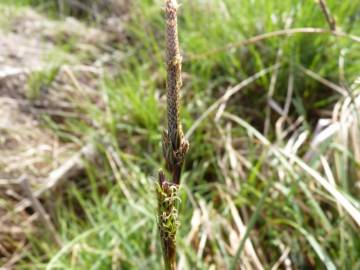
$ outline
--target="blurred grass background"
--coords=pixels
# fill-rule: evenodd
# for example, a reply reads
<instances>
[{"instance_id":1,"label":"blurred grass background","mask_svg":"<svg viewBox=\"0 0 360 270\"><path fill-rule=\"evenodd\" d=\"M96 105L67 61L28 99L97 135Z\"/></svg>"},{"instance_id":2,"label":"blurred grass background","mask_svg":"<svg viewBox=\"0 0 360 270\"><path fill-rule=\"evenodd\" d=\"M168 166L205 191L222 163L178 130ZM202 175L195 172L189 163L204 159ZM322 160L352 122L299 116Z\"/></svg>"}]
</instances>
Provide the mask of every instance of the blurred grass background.
<instances>
[{"instance_id":1,"label":"blurred grass background","mask_svg":"<svg viewBox=\"0 0 360 270\"><path fill-rule=\"evenodd\" d=\"M181 225L178 235L179 269L229 269L232 265L239 269L360 269L359 202L360 155L358 114L360 105L359 88L360 52L360 2L327 0L328 7L336 21L336 32L347 33L338 36L331 33L323 12L316 1L216 0L182 0L179 12L180 43L183 53L183 68L182 117L191 147L185 166L182 188ZM163 268L155 215L156 203L154 184L161 157L161 130L165 123L165 86L163 2L154 0L112 1L22 0L2 1L0 5L18 11L31 8L60 24L68 16L75 16L87 26L102 29L110 16L122 17L122 37L103 45L102 51L121 51L121 57L112 60L100 78L95 98L73 98L76 109L92 121L65 117L61 122L44 114L44 125L55 133L61 140L81 144L90 139L97 144L101 158L87 165L86 173L73 181L68 181L59 194L52 194L50 211L63 244L59 249L40 229L27 237L31 246L15 269L159 269ZM71 54L79 63L94 64L101 55L84 52L76 46L81 41L76 38L59 40L50 59L58 66L71 63L62 54ZM276 36L240 46L235 44L262 34L292 28L322 28L324 33L300 33ZM32 97L38 93L38 88L51 84L53 72L31 75ZM227 98L221 97L249 78L251 82ZM245 234L247 238L244 247L240 244Z\"/></svg>"}]
</instances>

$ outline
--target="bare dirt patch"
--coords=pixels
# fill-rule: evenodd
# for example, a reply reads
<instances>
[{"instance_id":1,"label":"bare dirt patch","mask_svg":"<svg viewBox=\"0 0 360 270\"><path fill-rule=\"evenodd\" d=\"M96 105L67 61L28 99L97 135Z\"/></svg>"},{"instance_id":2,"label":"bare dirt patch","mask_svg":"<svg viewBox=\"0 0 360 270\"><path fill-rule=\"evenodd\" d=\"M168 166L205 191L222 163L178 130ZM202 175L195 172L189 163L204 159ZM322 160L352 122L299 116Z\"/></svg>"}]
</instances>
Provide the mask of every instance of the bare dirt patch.
<instances>
[{"instance_id":1,"label":"bare dirt patch","mask_svg":"<svg viewBox=\"0 0 360 270\"><path fill-rule=\"evenodd\" d=\"M11 269L15 265L26 245L26 234L32 230L34 221L38 219L38 214L23 207L18 208L26 198L19 186L19 179L24 175L30 180L34 190L38 190L48 183L42 183L50 173L66 162L80 149L81 145L62 141L56 134L44 126L41 115L56 116L60 120L67 116L78 117L74 104L85 95L89 97L96 96L97 80L101 73L99 67L93 66L90 59L85 57L84 63L72 55L80 52L90 56L98 53L102 44L107 41L107 36L99 30L87 27L75 19L70 18L60 22L51 20L31 10L27 10L14 17L9 16L6 30L1 33L0 46L0 172L0 266L5 265L5 269ZM29 101L29 81L38 73L51 71L54 69L54 75L49 84L41 88L35 99ZM67 59L54 67L54 61L49 60L49 56L56 47L68 43L70 38L76 41L70 51L61 56Z\"/></svg>"}]
</instances>

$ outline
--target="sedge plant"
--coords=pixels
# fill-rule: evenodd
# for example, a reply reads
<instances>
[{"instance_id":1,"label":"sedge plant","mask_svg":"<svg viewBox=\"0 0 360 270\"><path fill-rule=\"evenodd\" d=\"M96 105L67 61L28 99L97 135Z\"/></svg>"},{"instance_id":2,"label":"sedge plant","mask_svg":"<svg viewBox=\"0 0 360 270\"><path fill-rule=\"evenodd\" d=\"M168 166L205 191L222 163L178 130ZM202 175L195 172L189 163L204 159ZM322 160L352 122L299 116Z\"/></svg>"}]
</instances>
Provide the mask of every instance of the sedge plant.
<instances>
[{"instance_id":1,"label":"sedge plant","mask_svg":"<svg viewBox=\"0 0 360 270\"><path fill-rule=\"evenodd\" d=\"M167 130L163 130L162 146L166 169L170 175L170 179L166 178L165 174L161 169L159 172L159 182L157 188L158 210L158 225L165 266L166 270L176 269L176 234L179 224L178 215L179 199L178 195L182 168L185 156L189 148L189 144L184 135L180 119L180 91L182 83L181 74L181 58L179 46L177 26L177 11L178 5L176 0L165 0L165 7L166 29L166 54L167 76L166 89L167 87Z\"/></svg>"}]
</instances>

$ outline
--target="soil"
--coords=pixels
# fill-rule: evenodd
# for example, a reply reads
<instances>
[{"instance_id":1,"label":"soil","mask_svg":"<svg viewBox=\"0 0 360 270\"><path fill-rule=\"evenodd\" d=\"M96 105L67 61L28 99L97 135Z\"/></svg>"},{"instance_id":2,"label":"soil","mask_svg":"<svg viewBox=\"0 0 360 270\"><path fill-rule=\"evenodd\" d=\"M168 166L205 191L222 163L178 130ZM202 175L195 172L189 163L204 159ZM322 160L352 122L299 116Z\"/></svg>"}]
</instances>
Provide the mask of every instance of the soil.
<instances>
[{"instance_id":1,"label":"soil","mask_svg":"<svg viewBox=\"0 0 360 270\"><path fill-rule=\"evenodd\" d=\"M45 125L43 119L44 114L60 121L68 114L76 114L74 103L83 95L96 99L98 92L97 82L102 73L103 66L112 57L111 53L102 51L108 41L114 41L114 36L119 37L119 33L112 33L89 27L73 18L69 18L59 21L52 20L31 9L27 9L15 15L10 12L4 12L8 18L6 29L0 25L0 168L0 269L11 269L21 257L21 251L26 249L26 234L32 231L34 223L39 216L28 208L19 211L15 209L25 198L18 182L20 178L25 176L31 181L31 185L34 190L40 189L47 176L72 156L79 151L81 145L70 142L61 141L60 137ZM29 99L30 83L31 77L36 73L54 69L54 61L49 61L49 57L58 48L68 43L69 39L76 41L68 52L64 52L63 59L56 67L54 79L42 88L35 99ZM76 57L78 52L86 55L86 57Z\"/></svg>"}]
</instances>

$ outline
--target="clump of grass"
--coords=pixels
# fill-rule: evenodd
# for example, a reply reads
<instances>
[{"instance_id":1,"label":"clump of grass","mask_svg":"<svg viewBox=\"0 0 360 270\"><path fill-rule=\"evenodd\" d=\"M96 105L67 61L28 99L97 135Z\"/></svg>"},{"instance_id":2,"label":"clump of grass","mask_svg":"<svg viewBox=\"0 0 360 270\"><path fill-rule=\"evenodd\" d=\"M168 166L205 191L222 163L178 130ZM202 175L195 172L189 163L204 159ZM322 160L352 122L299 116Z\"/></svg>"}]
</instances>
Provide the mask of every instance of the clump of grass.
<instances>
[{"instance_id":1,"label":"clump of grass","mask_svg":"<svg viewBox=\"0 0 360 270\"><path fill-rule=\"evenodd\" d=\"M159 172L159 182L157 190L158 204L158 223L162 245L164 260L166 269L176 269L176 233L179 225L177 204L182 165L183 165L186 152L188 151L189 145L183 134L179 113L180 107L180 89L182 84L181 73L181 58L178 39L177 22L177 10L178 6L176 0L167 0L165 4L166 21L167 57L167 103L168 131L164 130L162 142L163 152L167 171L173 176L170 181L166 180L163 170Z\"/></svg>"},{"instance_id":2,"label":"clump of grass","mask_svg":"<svg viewBox=\"0 0 360 270\"><path fill-rule=\"evenodd\" d=\"M51 68L44 70L33 72L30 76L28 82L28 90L26 94L28 99L33 100L35 100L40 97L42 90L48 88L55 79L58 73L58 69L57 67L55 68Z\"/></svg>"}]
</instances>

